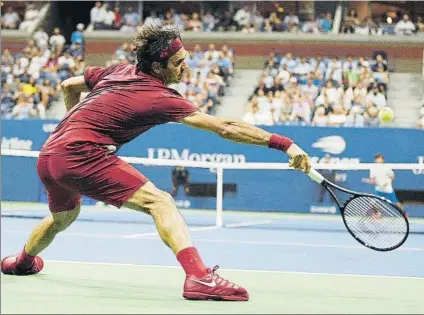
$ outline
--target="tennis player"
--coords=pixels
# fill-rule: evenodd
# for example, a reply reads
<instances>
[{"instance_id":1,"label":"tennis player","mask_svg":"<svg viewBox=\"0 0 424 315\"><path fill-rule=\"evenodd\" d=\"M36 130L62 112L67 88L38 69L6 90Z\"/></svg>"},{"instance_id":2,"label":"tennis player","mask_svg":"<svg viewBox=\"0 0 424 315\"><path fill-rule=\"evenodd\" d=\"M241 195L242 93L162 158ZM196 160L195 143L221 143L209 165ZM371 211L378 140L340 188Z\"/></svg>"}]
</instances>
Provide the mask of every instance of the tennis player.
<instances>
[{"instance_id":1,"label":"tennis player","mask_svg":"<svg viewBox=\"0 0 424 315\"><path fill-rule=\"evenodd\" d=\"M406 214L401 203L398 200L392 184L395 177L393 170L384 164L384 156L381 154L377 154L374 158L374 163L378 163L374 167L370 169L370 178L363 178L363 182L375 185L375 194L378 196L383 197L389 200L396 205Z\"/></svg>"},{"instance_id":2,"label":"tennis player","mask_svg":"<svg viewBox=\"0 0 424 315\"><path fill-rule=\"evenodd\" d=\"M288 138L277 134L271 134L261 129L237 120L214 117L200 112L197 107L166 85L179 82L188 66L185 60L186 54L177 27L151 24L141 28L135 39L137 59L137 65L119 65L106 68L96 67L86 67L84 75L67 79L61 85L63 91L67 114L50 136L42 148L37 166L39 176L47 191L51 214L40 222L32 232L22 251L18 254L4 258L1 262L2 273L13 275L29 275L39 273L43 267L43 260L37 255L49 245L57 234L67 228L79 215L82 195L119 207L123 206L152 215L163 242L172 249L186 274L183 292L184 298L199 300L207 299L241 301L248 301L249 295L245 289L219 276L216 272L217 266L211 269L206 267L193 244L188 228L169 193L160 190L142 174L115 155L121 146L155 126L172 122L180 122L192 127L212 132L226 139L240 143L263 146L282 151L289 155L291 167L306 173L311 169L308 155ZM80 92L91 92L80 102Z\"/></svg>"}]
</instances>

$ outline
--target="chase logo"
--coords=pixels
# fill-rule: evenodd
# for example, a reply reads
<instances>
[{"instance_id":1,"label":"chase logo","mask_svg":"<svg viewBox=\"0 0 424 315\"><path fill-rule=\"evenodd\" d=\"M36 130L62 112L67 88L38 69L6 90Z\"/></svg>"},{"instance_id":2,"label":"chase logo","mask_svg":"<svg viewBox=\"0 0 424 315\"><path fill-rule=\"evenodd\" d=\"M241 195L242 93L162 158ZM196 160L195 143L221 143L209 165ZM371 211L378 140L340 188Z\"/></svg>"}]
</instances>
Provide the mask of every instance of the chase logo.
<instances>
[{"instance_id":1,"label":"chase logo","mask_svg":"<svg viewBox=\"0 0 424 315\"><path fill-rule=\"evenodd\" d=\"M346 147L346 143L344 139L342 137L338 136L327 136L329 137L324 137L320 138L314 143L312 145L313 148L317 148L324 152L332 154L340 154L344 151Z\"/></svg>"}]
</instances>

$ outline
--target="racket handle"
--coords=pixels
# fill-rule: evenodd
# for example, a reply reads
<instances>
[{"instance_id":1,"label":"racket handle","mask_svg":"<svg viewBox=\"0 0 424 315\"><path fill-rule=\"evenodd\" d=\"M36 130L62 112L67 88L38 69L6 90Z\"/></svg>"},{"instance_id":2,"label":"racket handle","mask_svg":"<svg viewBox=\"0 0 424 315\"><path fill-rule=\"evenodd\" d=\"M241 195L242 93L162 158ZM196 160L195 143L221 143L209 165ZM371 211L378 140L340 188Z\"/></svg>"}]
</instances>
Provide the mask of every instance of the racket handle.
<instances>
[{"instance_id":1,"label":"racket handle","mask_svg":"<svg viewBox=\"0 0 424 315\"><path fill-rule=\"evenodd\" d=\"M319 172L312 168L311 168L310 172L307 175L314 181L320 184L326 179L319 173Z\"/></svg>"}]
</instances>

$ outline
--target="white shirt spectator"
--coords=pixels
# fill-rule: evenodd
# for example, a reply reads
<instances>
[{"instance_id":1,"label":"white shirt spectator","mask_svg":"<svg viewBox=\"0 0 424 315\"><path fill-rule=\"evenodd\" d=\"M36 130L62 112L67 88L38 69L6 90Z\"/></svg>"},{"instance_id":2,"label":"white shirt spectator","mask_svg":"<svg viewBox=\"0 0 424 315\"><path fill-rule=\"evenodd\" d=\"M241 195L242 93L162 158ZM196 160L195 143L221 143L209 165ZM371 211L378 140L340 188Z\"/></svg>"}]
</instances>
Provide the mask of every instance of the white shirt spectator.
<instances>
[{"instance_id":1,"label":"white shirt spectator","mask_svg":"<svg viewBox=\"0 0 424 315\"><path fill-rule=\"evenodd\" d=\"M285 17L283 21L283 24L289 24L289 22L293 22L298 25L300 23L299 19L297 15L289 15L285 16Z\"/></svg>"},{"instance_id":2,"label":"white shirt spectator","mask_svg":"<svg viewBox=\"0 0 424 315\"><path fill-rule=\"evenodd\" d=\"M317 98L319 90L318 87L313 84L308 84L301 87L305 94L306 93L307 93L312 96L310 97L315 100Z\"/></svg>"},{"instance_id":3,"label":"white shirt spectator","mask_svg":"<svg viewBox=\"0 0 424 315\"><path fill-rule=\"evenodd\" d=\"M280 71L277 76L281 81L282 84L284 85L288 83L290 78L290 72L286 70L284 70L284 69Z\"/></svg>"},{"instance_id":4,"label":"white shirt spectator","mask_svg":"<svg viewBox=\"0 0 424 315\"><path fill-rule=\"evenodd\" d=\"M343 113L334 113L334 112L329 114L328 125L331 126L342 126L345 124L346 120L346 115Z\"/></svg>"},{"instance_id":5,"label":"white shirt spectator","mask_svg":"<svg viewBox=\"0 0 424 315\"><path fill-rule=\"evenodd\" d=\"M250 12L245 9L246 8L240 8L236 13L233 19L233 20L237 22L239 26L243 26L249 23L250 23Z\"/></svg>"},{"instance_id":6,"label":"white shirt spectator","mask_svg":"<svg viewBox=\"0 0 424 315\"><path fill-rule=\"evenodd\" d=\"M313 126L320 127L324 127L328 126L328 121L329 117L324 115L322 116L314 116L312 123Z\"/></svg>"},{"instance_id":7,"label":"white shirt spectator","mask_svg":"<svg viewBox=\"0 0 424 315\"><path fill-rule=\"evenodd\" d=\"M8 27L9 28L16 28L20 20L19 16L15 11L11 11L4 14L3 19L2 18L4 26Z\"/></svg>"},{"instance_id":8,"label":"white shirt spectator","mask_svg":"<svg viewBox=\"0 0 424 315\"><path fill-rule=\"evenodd\" d=\"M256 113L250 112L248 112L244 114L243 119L244 122L254 125L262 125L264 121L264 119L261 113L257 112Z\"/></svg>"},{"instance_id":9,"label":"white shirt spectator","mask_svg":"<svg viewBox=\"0 0 424 315\"><path fill-rule=\"evenodd\" d=\"M29 7L26 11L24 17L24 21L19 25L19 29L22 30L27 31L31 31L31 29L35 26L36 20L39 14L39 11L32 7Z\"/></svg>"},{"instance_id":10,"label":"white shirt spectator","mask_svg":"<svg viewBox=\"0 0 424 315\"><path fill-rule=\"evenodd\" d=\"M34 33L33 38L39 48L43 48L48 47L49 37L47 33L42 30L39 30Z\"/></svg>"},{"instance_id":11,"label":"white shirt spectator","mask_svg":"<svg viewBox=\"0 0 424 315\"><path fill-rule=\"evenodd\" d=\"M115 17L115 13L111 10L105 10L107 11L103 13L103 21L106 25L111 26L114 24Z\"/></svg>"},{"instance_id":12,"label":"white shirt spectator","mask_svg":"<svg viewBox=\"0 0 424 315\"><path fill-rule=\"evenodd\" d=\"M156 24L156 25L161 23L161 19L158 17L154 16L150 16L145 19L144 24L148 25L151 24Z\"/></svg>"},{"instance_id":13,"label":"white shirt spectator","mask_svg":"<svg viewBox=\"0 0 424 315\"><path fill-rule=\"evenodd\" d=\"M47 61L47 60L44 56L40 55L42 56L36 56L32 58L30 65L28 69L28 73L34 77L34 78L38 79L40 70L46 65Z\"/></svg>"},{"instance_id":14,"label":"white shirt spectator","mask_svg":"<svg viewBox=\"0 0 424 315\"><path fill-rule=\"evenodd\" d=\"M385 97L382 93L378 92L376 94L371 91L370 92L366 97L365 103L366 101L367 105L370 101L379 109L380 109L386 106L387 104L386 98Z\"/></svg>"},{"instance_id":15,"label":"white shirt spectator","mask_svg":"<svg viewBox=\"0 0 424 315\"><path fill-rule=\"evenodd\" d=\"M91 23L99 23L103 22L102 18L102 14L101 7L98 7L96 6L92 8L90 12L90 17Z\"/></svg>"},{"instance_id":16,"label":"white shirt spectator","mask_svg":"<svg viewBox=\"0 0 424 315\"><path fill-rule=\"evenodd\" d=\"M297 74L304 75L310 73L312 69L311 68L310 64L306 62L301 62L297 64L293 72Z\"/></svg>"},{"instance_id":17,"label":"white shirt spectator","mask_svg":"<svg viewBox=\"0 0 424 315\"><path fill-rule=\"evenodd\" d=\"M70 56L68 57L64 55L58 58L58 64L59 66L68 65L69 68L71 68L75 67L75 63L74 59Z\"/></svg>"},{"instance_id":18,"label":"white shirt spectator","mask_svg":"<svg viewBox=\"0 0 424 315\"><path fill-rule=\"evenodd\" d=\"M412 35L415 30L415 26L410 20L406 21L402 20L398 22L395 27L395 31L397 35Z\"/></svg>"},{"instance_id":19,"label":"white shirt spectator","mask_svg":"<svg viewBox=\"0 0 424 315\"><path fill-rule=\"evenodd\" d=\"M63 46L66 42L66 40L62 34L57 34L59 35L53 35L51 36L49 41L50 45L55 46Z\"/></svg>"},{"instance_id":20,"label":"white shirt spectator","mask_svg":"<svg viewBox=\"0 0 424 315\"><path fill-rule=\"evenodd\" d=\"M28 67L30 63L30 60L26 57L24 56L19 59L19 66L21 70L22 68L22 70Z\"/></svg>"},{"instance_id":21,"label":"white shirt spectator","mask_svg":"<svg viewBox=\"0 0 424 315\"><path fill-rule=\"evenodd\" d=\"M300 117L307 123L311 122L310 121L310 107L308 103L304 101L302 102L296 102L293 104L293 108L292 112L290 116L290 120L294 120L298 117Z\"/></svg>"},{"instance_id":22,"label":"white shirt spectator","mask_svg":"<svg viewBox=\"0 0 424 315\"><path fill-rule=\"evenodd\" d=\"M354 113L350 113L346 118L345 126L348 127L364 127L365 123L365 119L364 119L363 115Z\"/></svg>"}]
</instances>

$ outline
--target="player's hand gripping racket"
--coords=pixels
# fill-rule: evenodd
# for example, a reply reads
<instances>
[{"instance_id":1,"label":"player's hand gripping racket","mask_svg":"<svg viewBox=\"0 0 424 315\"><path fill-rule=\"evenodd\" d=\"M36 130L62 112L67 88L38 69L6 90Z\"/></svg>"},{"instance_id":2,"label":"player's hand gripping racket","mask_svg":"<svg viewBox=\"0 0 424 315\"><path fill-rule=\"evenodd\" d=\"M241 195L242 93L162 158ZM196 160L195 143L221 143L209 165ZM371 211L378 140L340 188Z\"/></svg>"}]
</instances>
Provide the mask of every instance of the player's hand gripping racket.
<instances>
[{"instance_id":1,"label":"player's hand gripping racket","mask_svg":"<svg viewBox=\"0 0 424 315\"><path fill-rule=\"evenodd\" d=\"M325 187L337 203L345 225L350 234L360 243L365 246L378 251L388 251L393 250L401 246L407 239L409 232L409 223L407 218L403 211L398 208L395 204L384 198L370 194L352 191L336 185L325 179L316 169L311 169L308 175L314 181ZM342 204L336 196L333 190L339 190L351 196Z\"/></svg>"}]
</instances>

